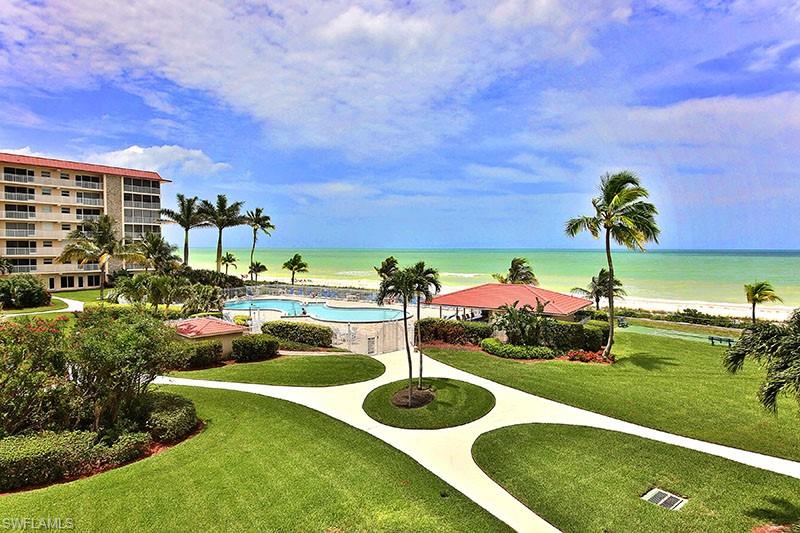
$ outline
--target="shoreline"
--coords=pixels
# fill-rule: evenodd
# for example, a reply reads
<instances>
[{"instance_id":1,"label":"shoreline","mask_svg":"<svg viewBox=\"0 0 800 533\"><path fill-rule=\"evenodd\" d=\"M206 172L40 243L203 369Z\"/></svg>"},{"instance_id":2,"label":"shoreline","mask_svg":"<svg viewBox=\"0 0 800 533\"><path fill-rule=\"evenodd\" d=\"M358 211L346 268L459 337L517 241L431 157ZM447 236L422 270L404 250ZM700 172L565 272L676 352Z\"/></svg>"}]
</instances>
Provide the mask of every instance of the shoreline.
<instances>
[{"instance_id":1,"label":"shoreline","mask_svg":"<svg viewBox=\"0 0 800 533\"><path fill-rule=\"evenodd\" d=\"M629 296L619 300L616 306L626 308L653 311L674 312L689 308L695 309L703 313L741 318L749 318L751 314L751 306L746 303L717 302L701 300L689 300L649 298ZM367 289L377 289L379 281L330 279L322 278L305 278L296 281L296 285L316 285L334 287L347 287ZM783 305L760 305L757 309L757 318L773 321L783 321L787 319L795 308ZM469 288L479 284L467 284L463 285L444 285L440 294L446 294ZM289 283L289 277L265 276L259 280Z\"/></svg>"}]
</instances>

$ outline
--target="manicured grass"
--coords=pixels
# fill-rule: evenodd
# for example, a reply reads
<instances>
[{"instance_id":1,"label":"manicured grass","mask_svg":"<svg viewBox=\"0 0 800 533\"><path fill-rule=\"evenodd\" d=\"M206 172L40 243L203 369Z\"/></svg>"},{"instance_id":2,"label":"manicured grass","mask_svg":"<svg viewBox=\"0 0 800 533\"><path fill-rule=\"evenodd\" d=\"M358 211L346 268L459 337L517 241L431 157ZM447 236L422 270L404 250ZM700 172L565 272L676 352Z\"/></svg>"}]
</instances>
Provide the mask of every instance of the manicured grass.
<instances>
[{"instance_id":1,"label":"manicured grass","mask_svg":"<svg viewBox=\"0 0 800 533\"><path fill-rule=\"evenodd\" d=\"M44 306L20 309L4 309L0 310L0 315L11 315L23 313L39 313L51 311L55 311L68 308L68 304L64 301L53 298L50 305Z\"/></svg>"},{"instance_id":2,"label":"manicured grass","mask_svg":"<svg viewBox=\"0 0 800 533\"><path fill-rule=\"evenodd\" d=\"M504 525L407 456L375 438L313 410L284 401L238 392L176 387L171 389L194 400L207 427L202 433L154 457L86 479L31 492L0 497L0 517L71 517L78 531L331 531L505 531Z\"/></svg>"},{"instance_id":3,"label":"manicured grass","mask_svg":"<svg viewBox=\"0 0 800 533\"><path fill-rule=\"evenodd\" d=\"M84 302L99 302L100 293L100 289L83 289L85 290L67 291L55 293L56 295L61 297ZM111 291L107 289L105 292L107 294Z\"/></svg>"},{"instance_id":4,"label":"manicured grass","mask_svg":"<svg viewBox=\"0 0 800 533\"><path fill-rule=\"evenodd\" d=\"M584 364L559 361L528 363L502 359L478 351L426 348L425 353L444 363L530 393L646 426L704 440L800 461L800 433L798 429L797 404L788 398L781 399L777 416L766 412L757 401L756 394L765 371L748 362L743 371L735 375L725 372L721 361L726 349L697 342L621 331L614 349L618 362L613 365Z\"/></svg>"},{"instance_id":5,"label":"manicured grass","mask_svg":"<svg viewBox=\"0 0 800 533\"><path fill-rule=\"evenodd\" d=\"M425 406L408 409L394 406L390 401L394 394L408 386L408 380L398 381L381 386L370 392L364 400L363 407L368 415L379 422L391 426L410 429L435 429L458 426L477 420L489 412L495 406L495 397L491 392L472 384L457 380L442 378L423 378L423 387L431 387L435 392L435 399Z\"/></svg>"},{"instance_id":6,"label":"manicured grass","mask_svg":"<svg viewBox=\"0 0 800 533\"><path fill-rule=\"evenodd\" d=\"M702 453L615 432L583 427L532 424L501 428L479 436L473 447L473 456L480 467L491 477L532 510L564 532L646 531L692 531L717 532L749 531L755 526L767 523L785 524L800 520L800 481ZM679 511L666 510L639 499L648 490L657 486L689 499Z\"/></svg>"},{"instance_id":7,"label":"manicured grass","mask_svg":"<svg viewBox=\"0 0 800 533\"><path fill-rule=\"evenodd\" d=\"M645 319L634 319L626 319L632 325L636 325L644 327L676 331L697 334L706 336L710 335L733 338L738 338L741 334L742 330L733 328L727 328L690 324L686 324L664 321Z\"/></svg>"},{"instance_id":8,"label":"manicured grass","mask_svg":"<svg viewBox=\"0 0 800 533\"><path fill-rule=\"evenodd\" d=\"M366 381L382 375L385 371L384 364L370 357L359 355L323 355L319 356L285 356L262 362L234 364L202 370L175 372L171 374L177 377L223 381L275 385L306 386L329 386Z\"/></svg>"}]
</instances>

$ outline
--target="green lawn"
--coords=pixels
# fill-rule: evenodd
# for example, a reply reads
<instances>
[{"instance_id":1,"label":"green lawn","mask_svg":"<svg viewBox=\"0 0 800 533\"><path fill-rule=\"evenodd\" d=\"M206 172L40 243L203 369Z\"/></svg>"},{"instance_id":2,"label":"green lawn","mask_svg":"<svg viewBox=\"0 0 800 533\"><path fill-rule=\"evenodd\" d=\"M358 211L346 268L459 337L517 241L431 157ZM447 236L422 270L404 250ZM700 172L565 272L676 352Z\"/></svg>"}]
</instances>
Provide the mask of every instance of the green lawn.
<instances>
[{"instance_id":1,"label":"green lawn","mask_svg":"<svg viewBox=\"0 0 800 533\"><path fill-rule=\"evenodd\" d=\"M488 413L495 406L495 396L485 389L462 381L443 378L423 378L423 387L427 386L432 387L435 392L435 399L425 406L409 409L394 406L391 402L392 395L409 385L407 380L398 381L381 386L370 392L364 400L363 407L368 415L379 422L391 426L412 429L435 429L458 426L474 421Z\"/></svg>"},{"instance_id":2,"label":"green lawn","mask_svg":"<svg viewBox=\"0 0 800 533\"><path fill-rule=\"evenodd\" d=\"M37 491L0 497L0 517L72 517L77 531L300 531L331 532L358 531L504 531L504 525L404 454L373 437L318 412L288 402L245 393L177 387L172 389L196 401L199 416L207 422L205 431L177 447L137 463L82 480Z\"/></svg>"},{"instance_id":3,"label":"green lawn","mask_svg":"<svg viewBox=\"0 0 800 533\"><path fill-rule=\"evenodd\" d=\"M707 336L711 335L723 337L738 338L741 334L742 330L733 328L724 328L720 327L670 322L669 321L631 318L627 320L629 324L634 325L651 328L691 333Z\"/></svg>"},{"instance_id":4,"label":"green lawn","mask_svg":"<svg viewBox=\"0 0 800 533\"><path fill-rule=\"evenodd\" d=\"M64 301L53 298L50 305L44 306L20 309L0 309L0 315L11 315L23 313L41 313L51 311L56 311L67 308L68 304Z\"/></svg>"},{"instance_id":5,"label":"green lawn","mask_svg":"<svg viewBox=\"0 0 800 533\"><path fill-rule=\"evenodd\" d=\"M618 335L615 351L619 361L613 365L584 364L561 361L527 363L499 358L477 351L426 348L425 353L444 363L530 393L646 426L704 440L800 461L800 435L796 403L784 397L780 402L778 416L767 413L756 400L756 393L764 373L757 365L747 364L744 371L736 375L727 374L720 362L726 349L692 341L624 332Z\"/></svg>"},{"instance_id":6,"label":"green lawn","mask_svg":"<svg viewBox=\"0 0 800 533\"><path fill-rule=\"evenodd\" d=\"M84 302L92 302L99 301L100 291L99 289L83 289L85 290L66 291L55 293L56 295L61 297ZM106 290L107 295L110 290Z\"/></svg>"},{"instance_id":7,"label":"green lawn","mask_svg":"<svg viewBox=\"0 0 800 533\"><path fill-rule=\"evenodd\" d=\"M274 385L309 386L331 386L364 381L378 377L385 372L384 364L370 357L359 355L324 355L322 356L285 356L262 362L234 364L202 370L175 372L171 374L176 377Z\"/></svg>"},{"instance_id":8,"label":"green lawn","mask_svg":"<svg viewBox=\"0 0 800 533\"><path fill-rule=\"evenodd\" d=\"M745 532L760 524L770 523L785 524L800 520L800 481L705 454L636 437L593 428L532 424L501 428L480 436L473 446L473 456L483 470L532 510L565 532L646 531ZM679 511L666 510L641 500L641 496L655 485L689 499Z\"/></svg>"}]
</instances>

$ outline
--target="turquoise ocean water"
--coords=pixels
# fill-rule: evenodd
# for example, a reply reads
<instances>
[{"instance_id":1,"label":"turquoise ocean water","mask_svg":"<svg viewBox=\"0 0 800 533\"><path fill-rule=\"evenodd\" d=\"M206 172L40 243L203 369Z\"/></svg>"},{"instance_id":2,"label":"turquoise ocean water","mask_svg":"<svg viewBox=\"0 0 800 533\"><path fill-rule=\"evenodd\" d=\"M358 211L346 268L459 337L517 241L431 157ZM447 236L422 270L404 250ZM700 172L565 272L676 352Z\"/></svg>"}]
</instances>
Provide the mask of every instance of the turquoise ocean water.
<instances>
[{"instance_id":1,"label":"turquoise ocean water","mask_svg":"<svg viewBox=\"0 0 800 533\"><path fill-rule=\"evenodd\" d=\"M310 272L300 277L358 282L376 282L373 266L389 255L395 255L403 266L421 260L439 269L443 284L450 287L475 285L491 281L491 273L505 271L512 257L521 256L529 259L543 287L561 291L584 285L605 263L605 254L599 250L483 249L279 249L262 246L256 250L256 259L268 267L267 276L289 278L280 265L296 252L301 253L310 266ZM659 251L643 253L616 251L614 255L617 272L630 296L638 297L740 303L744 301L743 284L759 279L769 280L788 305L800 305L800 251ZM214 268L214 248L192 248L190 262L194 267ZM224 250L234 253L239 260L238 270L231 269L230 274L245 273L249 262L249 248L232 248Z\"/></svg>"}]
</instances>

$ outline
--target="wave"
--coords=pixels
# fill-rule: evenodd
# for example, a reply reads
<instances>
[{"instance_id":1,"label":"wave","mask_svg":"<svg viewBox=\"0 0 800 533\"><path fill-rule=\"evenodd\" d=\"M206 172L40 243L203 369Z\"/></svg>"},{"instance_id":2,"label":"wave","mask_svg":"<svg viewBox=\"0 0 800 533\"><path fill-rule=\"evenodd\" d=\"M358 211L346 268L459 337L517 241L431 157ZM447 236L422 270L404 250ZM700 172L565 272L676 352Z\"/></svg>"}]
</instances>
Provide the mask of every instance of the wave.
<instances>
[{"instance_id":1,"label":"wave","mask_svg":"<svg viewBox=\"0 0 800 533\"><path fill-rule=\"evenodd\" d=\"M444 276L462 278L475 278L486 274L476 273L461 273L445 272L441 272L441 275Z\"/></svg>"},{"instance_id":2,"label":"wave","mask_svg":"<svg viewBox=\"0 0 800 533\"><path fill-rule=\"evenodd\" d=\"M366 276L364 275L374 276L376 275L374 271L352 270L354 271L340 271L335 273L335 275L348 276Z\"/></svg>"}]
</instances>

